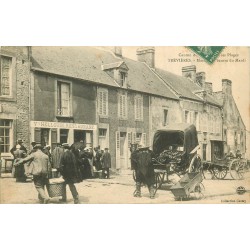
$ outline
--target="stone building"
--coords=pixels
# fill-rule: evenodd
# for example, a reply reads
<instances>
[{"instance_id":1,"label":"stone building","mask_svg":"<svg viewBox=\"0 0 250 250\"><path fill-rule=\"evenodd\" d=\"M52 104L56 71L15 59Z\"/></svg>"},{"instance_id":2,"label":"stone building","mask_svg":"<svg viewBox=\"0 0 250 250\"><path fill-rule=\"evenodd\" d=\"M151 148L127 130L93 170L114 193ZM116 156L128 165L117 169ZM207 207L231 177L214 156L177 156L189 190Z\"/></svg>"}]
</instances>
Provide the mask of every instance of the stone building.
<instances>
[{"instance_id":1,"label":"stone building","mask_svg":"<svg viewBox=\"0 0 250 250\"><path fill-rule=\"evenodd\" d=\"M162 128L169 124L182 123L192 123L196 125L200 146L200 154L204 160L212 160L212 151L217 150L215 141L224 141L229 145L227 149L233 150L240 149L243 153L245 146L245 128L232 96L230 80L223 80L223 91L214 93L212 89L212 83L206 81L206 76L204 72L196 72L196 66L190 66L182 68L182 75L177 75L155 67L155 47L140 47L137 51L137 60L128 59L122 55L121 47L102 48L84 47L1 47L1 54L0 136L4 141L1 145L2 157L10 157L9 149L14 145L17 138L23 139L27 146L33 141L50 145L53 149L57 142L64 143L84 142L87 146L95 147L100 145L101 149L109 147L112 158L112 168L118 172L122 172L130 168L130 144L135 142L145 146L151 146L154 133L157 129Z\"/></svg>"},{"instance_id":2,"label":"stone building","mask_svg":"<svg viewBox=\"0 0 250 250\"><path fill-rule=\"evenodd\" d=\"M177 75L167 71L155 67L154 48L150 47L137 49L138 61L141 61L148 65L154 75L158 77L158 78L178 100L179 101L169 98L159 98L151 97L151 103L150 107L151 113L150 117L151 131L151 136L153 136L156 130L170 124L179 123L191 123L195 125L197 129L200 146L199 152L204 160L211 160L214 141L222 141L222 106L213 95L212 87L212 83L206 82L206 77L204 72L196 72L196 66L193 65L182 68L182 76Z\"/></svg>"},{"instance_id":3,"label":"stone building","mask_svg":"<svg viewBox=\"0 0 250 250\"><path fill-rule=\"evenodd\" d=\"M123 57L119 48L115 48L114 52L88 47L32 47L31 85L31 118L30 123L32 140L39 141L43 144L49 144L53 147L58 142L66 142L70 143L82 141L93 148L100 144L101 149L109 147L112 158L112 168L120 172L130 168L130 153L129 148L131 144L136 142L145 146L150 144L151 133L150 126L151 98L170 100L177 103L178 99L149 68L144 62L136 61Z\"/></svg>"},{"instance_id":4,"label":"stone building","mask_svg":"<svg viewBox=\"0 0 250 250\"><path fill-rule=\"evenodd\" d=\"M13 146L18 138L21 138L24 142L25 146L28 148L30 140L29 128L30 94L30 47L2 46L0 49L0 137L2 138L2 142L0 146L0 150L3 162L1 163L5 166L5 159L11 157L10 150Z\"/></svg>"},{"instance_id":5,"label":"stone building","mask_svg":"<svg viewBox=\"0 0 250 250\"><path fill-rule=\"evenodd\" d=\"M222 135L222 139L225 143L224 151L227 153L232 152L234 155L238 149L245 157L246 147L246 128L241 116L234 99L232 93L232 84L231 80L226 79L222 79L222 91L217 92L213 93L215 97L219 100L222 106L223 131Z\"/></svg>"}]
</instances>

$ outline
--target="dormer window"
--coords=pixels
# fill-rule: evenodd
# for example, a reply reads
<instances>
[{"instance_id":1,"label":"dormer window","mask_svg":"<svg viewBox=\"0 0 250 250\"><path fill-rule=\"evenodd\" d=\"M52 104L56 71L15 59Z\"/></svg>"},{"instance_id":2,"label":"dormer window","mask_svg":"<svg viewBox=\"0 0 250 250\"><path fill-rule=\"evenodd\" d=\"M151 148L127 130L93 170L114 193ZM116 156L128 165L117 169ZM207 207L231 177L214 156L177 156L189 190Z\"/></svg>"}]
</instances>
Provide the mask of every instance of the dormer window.
<instances>
[{"instance_id":1,"label":"dormer window","mask_svg":"<svg viewBox=\"0 0 250 250\"><path fill-rule=\"evenodd\" d=\"M120 72L120 83L122 87L126 86L126 73L124 72Z\"/></svg>"},{"instance_id":2,"label":"dormer window","mask_svg":"<svg viewBox=\"0 0 250 250\"><path fill-rule=\"evenodd\" d=\"M128 71L129 70L125 62L121 61L117 62L108 64L103 64L102 66L102 70L103 70L111 77L112 77L119 86L125 88L127 87L127 83Z\"/></svg>"}]
</instances>

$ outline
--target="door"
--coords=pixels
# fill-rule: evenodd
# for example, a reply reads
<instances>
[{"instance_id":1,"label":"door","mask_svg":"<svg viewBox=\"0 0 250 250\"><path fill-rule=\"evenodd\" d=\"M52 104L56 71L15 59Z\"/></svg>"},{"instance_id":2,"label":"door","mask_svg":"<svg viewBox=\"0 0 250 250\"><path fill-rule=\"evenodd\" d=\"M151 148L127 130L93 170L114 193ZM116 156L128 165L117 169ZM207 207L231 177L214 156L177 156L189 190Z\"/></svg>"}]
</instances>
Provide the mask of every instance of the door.
<instances>
[{"instance_id":1,"label":"door","mask_svg":"<svg viewBox=\"0 0 250 250\"><path fill-rule=\"evenodd\" d=\"M127 159L126 161L127 155L126 139L126 132L120 132L120 165L121 169L126 169L127 167L127 163L126 165Z\"/></svg>"},{"instance_id":2,"label":"door","mask_svg":"<svg viewBox=\"0 0 250 250\"><path fill-rule=\"evenodd\" d=\"M82 142L86 143L86 132L83 130L74 130L74 143L78 142Z\"/></svg>"}]
</instances>

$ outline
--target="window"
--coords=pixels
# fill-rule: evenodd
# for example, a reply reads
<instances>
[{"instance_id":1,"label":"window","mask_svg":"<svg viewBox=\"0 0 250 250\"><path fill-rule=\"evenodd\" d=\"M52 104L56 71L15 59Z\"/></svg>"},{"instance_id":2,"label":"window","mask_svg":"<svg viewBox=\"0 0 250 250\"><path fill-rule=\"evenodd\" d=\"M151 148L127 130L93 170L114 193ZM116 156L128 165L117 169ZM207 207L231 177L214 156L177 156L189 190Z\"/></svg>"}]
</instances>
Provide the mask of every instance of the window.
<instances>
[{"instance_id":1,"label":"window","mask_svg":"<svg viewBox=\"0 0 250 250\"><path fill-rule=\"evenodd\" d=\"M106 137L107 129L104 129L100 128L99 131L99 137Z\"/></svg>"},{"instance_id":2,"label":"window","mask_svg":"<svg viewBox=\"0 0 250 250\"><path fill-rule=\"evenodd\" d=\"M99 115L107 116L108 114L108 90L104 89L98 89L98 109Z\"/></svg>"},{"instance_id":3,"label":"window","mask_svg":"<svg viewBox=\"0 0 250 250\"><path fill-rule=\"evenodd\" d=\"M163 111L163 126L166 126L168 123L168 111L169 110L165 109Z\"/></svg>"},{"instance_id":4,"label":"window","mask_svg":"<svg viewBox=\"0 0 250 250\"><path fill-rule=\"evenodd\" d=\"M121 86L125 86L126 82L126 73L124 72L120 72L120 82Z\"/></svg>"},{"instance_id":5,"label":"window","mask_svg":"<svg viewBox=\"0 0 250 250\"><path fill-rule=\"evenodd\" d=\"M0 96L10 96L11 94L11 86L12 78L11 80L12 72L12 58L10 57L1 56L0 59Z\"/></svg>"},{"instance_id":6,"label":"window","mask_svg":"<svg viewBox=\"0 0 250 250\"><path fill-rule=\"evenodd\" d=\"M11 120L1 120L0 118L0 139L1 137L0 144L0 152L4 153L8 153L10 150L10 137L12 125L11 124Z\"/></svg>"},{"instance_id":7,"label":"window","mask_svg":"<svg viewBox=\"0 0 250 250\"><path fill-rule=\"evenodd\" d=\"M62 116L70 116L70 83L58 82L57 89L57 115Z\"/></svg>"},{"instance_id":8,"label":"window","mask_svg":"<svg viewBox=\"0 0 250 250\"><path fill-rule=\"evenodd\" d=\"M67 143L68 141L68 130L66 129L60 129L60 143Z\"/></svg>"},{"instance_id":9,"label":"window","mask_svg":"<svg viewBox=\"0 0 250 250\"><path fill-rule=\"evenodd\" d=\"M49 129L41 129L41 145L44 146L48 145L49 143Z\"/></svg>"},{"instance_id":10,"label":"window","mask_svg":"<svg viewBox=\"0 0 250 250\"><path fill-rule=\"evenodd\" d=\"M136 96L135 99L135 119L138 120L143 120L143 97L141 96Z\"/></svg>"},{"instance_id":11,"label":"window","mask_svg":"<svg viewBox=\"0 0 250 250\"><path fill-rule=\"evenodd\" d=\"M135 143L139 144L140 146L142 138L142 133L136 133L136 138Z\"/></svg>"},{"instance_id":12,"label":"window","mask_svg":"<svg viewBox=\"0 0 250 250\"><path fill-rule=\"evenodd\" d=\"M119 112L118 114L119 118L126 119L127 117L127 97L126 93L122 93L124 94L119 94L118 112Z\"/></svg>"}]
</instances>

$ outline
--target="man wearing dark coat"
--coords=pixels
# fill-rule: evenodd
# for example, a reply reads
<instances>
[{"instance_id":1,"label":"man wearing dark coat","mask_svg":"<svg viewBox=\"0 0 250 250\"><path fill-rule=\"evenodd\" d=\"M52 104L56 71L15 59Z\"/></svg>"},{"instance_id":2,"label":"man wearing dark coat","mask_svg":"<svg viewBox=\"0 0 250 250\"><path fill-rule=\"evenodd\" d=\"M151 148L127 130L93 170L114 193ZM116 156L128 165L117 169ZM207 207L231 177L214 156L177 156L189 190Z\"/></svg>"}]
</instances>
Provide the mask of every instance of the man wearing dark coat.
<instances>
[{"instance_id":1,"label":"man wearing dark coat","mask_svg":"<svg viewBox=\"0 0 250 250\"><path fill-rule=\"evenodd\" d=\"M65 181L65 190L63 196L61 200L62 202L66 202L67 201L66 190L66 185L67 183L69 187L71 192L74 199L74 204L79 204L80 202L78 193L74 184L79 183L83 180L80 168L80 164L79 153L77 149L75 149L72 145L71 147L66 143L62 144L62 145L64 149L64 152L61 158L59 170L62 175L62 176Z\"/></svg>"},{"instance_id":2,"label":"man wearing dark coat","mask_svg":"<svg viewBox=\"0 0 250 250\"><path fill-rule=\"evenodd\" d=\"M27 154L27 150L24 146L23 144L23 140L22 139L19 139L18 138L17 143L10 151L13 156L14 156L14 150L15 152L17 148L16 147L17 145L19 149L25 152L25 154Z\"/></svg>"},{"instance_id":3,"label":"man wearing dark coat","mask_svg":"<svg viewBox=\"0 0 250 250\"><path fill-rule=\"evenodd\" d=\"M108 179L110 178L110 174L109 171L110 173L111 163L111 156L108 150L108 148L105 148L104 152L101 158L102 166L103 169L102 174L104 179L106 177Z\"/></svg>"},{"instance_id":4,"label":"man wearing dark coat","mask_svg":"<svg viewBox=\"0 0 250 250\"><path fill-rule=\"evenodd\" d=\"M147 185L149 190L150 196L152 200L155 196L154 186L155 180L154 170L152 160L153 156L153 152L147 147L143 148L139 148L132 152L131 155L131 165L135 172L136 189L133 196L137 197L141 197L141 184L143 183Z\"/></svg>"}]
</instances>

